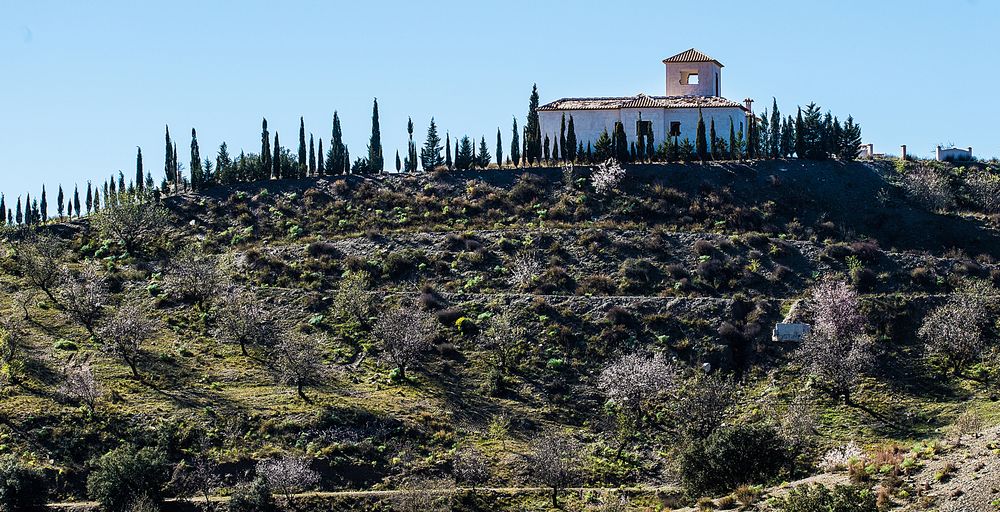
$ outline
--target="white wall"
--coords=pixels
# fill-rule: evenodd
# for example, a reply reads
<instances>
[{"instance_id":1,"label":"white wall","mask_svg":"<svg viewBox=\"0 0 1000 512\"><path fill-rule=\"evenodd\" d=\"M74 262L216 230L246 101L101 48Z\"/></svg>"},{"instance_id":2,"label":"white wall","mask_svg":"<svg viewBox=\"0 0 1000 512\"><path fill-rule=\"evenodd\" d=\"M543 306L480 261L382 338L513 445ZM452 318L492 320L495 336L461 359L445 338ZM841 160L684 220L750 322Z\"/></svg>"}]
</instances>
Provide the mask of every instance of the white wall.
<instances>
[{"instance_id":1,"label":"white wall","mask_svg":"<svg viewBox=\"0 0 1000 512\"><path fill-rule=\"evenodd\" d=\"M585 149L589 141L592 147L605 129L611 134L616 121L622 121L629 143L636 140L635 125L641 111L642 119L653 122L654 142L658 145L665 141L671 122L680 122L681 134L677 140L682 142L686 137L693 144L696 138L698 115L698 108L648 108L641 109L541 111L539 115L543 141L546 134L553 140L559 140L561 118L564 112L568 121L572 114L578 143L582 142ZM736 107L702 108L702 113L706 126L706 137L709 133L711 120L715 118L717 136L728 141L730 118L733 122L734 128L738 133L743 123L744 139L746 118L743 109Z\"/></svg>"},{"instance_id":2,"label":"white wall","mask_svg":"<svg viewBox=\"0 0 1000 512\"><path fill-rule=\"evenodd\" d=\"M697 96L722 96L721 89L721 67L713 62L672 62L665 63L666 71L666 96L675 96L692 95ZM684 76L692 72L698 74L699 80L698 85L684 85Z\"/></svg>"}]
</instances>

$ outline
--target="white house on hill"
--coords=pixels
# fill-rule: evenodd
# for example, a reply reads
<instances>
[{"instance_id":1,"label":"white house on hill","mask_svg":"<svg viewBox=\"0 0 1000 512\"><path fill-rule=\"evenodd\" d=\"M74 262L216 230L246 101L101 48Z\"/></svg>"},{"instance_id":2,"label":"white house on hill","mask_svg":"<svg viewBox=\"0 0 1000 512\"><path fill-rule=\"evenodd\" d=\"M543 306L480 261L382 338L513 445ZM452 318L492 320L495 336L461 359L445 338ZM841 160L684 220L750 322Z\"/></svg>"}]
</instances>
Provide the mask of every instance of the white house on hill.
<instances>
[{"instance_id":1,"label":"white house on hill","mask_svg":"<svg viewBox=\"0 0 1000 512\"><path fill-rule=\"evenodd\" d=\"M616 122L622 122L629 142L636 142L640 133L652 133L655 145L664 142L668 136L695 143L699 110L704 120L707 130L714 118L718 138L728 139L730 122L736 131L745 133L747 110L744 106L721 96L721 72L723 64L693 48L663 60L666 68L666 96L648 96L644 94L628 97L563 98L538 107L542 139L547 135L552 140L559 141L562 117L573 118L576 139L584 146L593 145L605 130L612 134Z\"/></svg>"}]
</instances>

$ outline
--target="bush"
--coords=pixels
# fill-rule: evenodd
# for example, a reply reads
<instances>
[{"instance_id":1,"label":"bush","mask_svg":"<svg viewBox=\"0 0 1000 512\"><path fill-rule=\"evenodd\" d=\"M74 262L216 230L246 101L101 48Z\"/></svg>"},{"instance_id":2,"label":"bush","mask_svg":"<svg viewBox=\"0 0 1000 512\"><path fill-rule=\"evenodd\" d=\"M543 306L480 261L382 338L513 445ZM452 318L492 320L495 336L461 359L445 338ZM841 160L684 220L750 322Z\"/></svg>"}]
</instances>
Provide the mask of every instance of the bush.
<instances>
[{"instance_id":1,"label":"bush","mask_svg":"<svg viewBox=\"0 0 1000 512\"><path fill-rule=\"evenodd\" d=\"M147 447L139 449L133 445L124 445L105 454L93 462L93 468L87 480L87 493L90 498L100 503L103 510L110 512L123 512L144 497L158 503L162 497L162 489L168 479L167 461L164 453L157 448Z\"/></svg>"},{"instance_id":2,"label":"bush","mask_svg":"<svg viewBox=\"0 0 1000 512\"><path fill-rule=\"evenodd\" d=\"M228 506L229 512L266 512L274 509L274 503L271 491L265 479L260 476L250 481L241 483L232 492Z\"/></svg>"},{"instance_id":3,"label":"bush","mask_svg":"<svg viewBox=\"0 0 1000 512\"><path fill-rule=\"evenodd\" d=\"M0 512L16 512L29 510L40 509L44 506L48 492L46 480L39 471L24 465L14 456L9 455L0 458Z\"/></svg>"},{"instance_id":4,"label":"bush","mask_svg":"<svg viewBox=\"0 0 1000 512\"><path fill-rule=\"evenodd\" d=\"M728 492L745 483L765 483L775 478L785 467L790 458L778 433L771 427L748 425L724 426L716 430L703 441L690 442L681 455L680 470L682 482L686 490L691 494L720 493Z\"/></svg>"},{"instance_id":5,"label":"bush","mask_svg":"<svg viewBox=\"0 0 1000 512\"><path fill-rule=\"evenodd\" d=\"M777 510L784 512L812 512L816 511L833 512L874 512L878 510L876 506L876 496L871 490L857 486L836 485L832 490L820 484L812 486L804 485L793 488L786 497L777 499L775 503Z\"/></svg>"}]
</instances>

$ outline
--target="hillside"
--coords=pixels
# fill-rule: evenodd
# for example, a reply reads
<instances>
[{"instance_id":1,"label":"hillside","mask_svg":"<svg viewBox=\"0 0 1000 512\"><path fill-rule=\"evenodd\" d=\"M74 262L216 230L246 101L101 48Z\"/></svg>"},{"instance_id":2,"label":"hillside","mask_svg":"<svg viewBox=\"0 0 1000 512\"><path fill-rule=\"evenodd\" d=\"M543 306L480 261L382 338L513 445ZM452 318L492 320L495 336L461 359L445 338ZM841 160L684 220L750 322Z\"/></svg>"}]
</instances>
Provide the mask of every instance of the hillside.
<instances>
[{"instance_id":1,"label":"hillside","mask_svg":"<svg viewBox=\"0 0 1000 512\"><path fill-rule=\"evenodd\" d=\"M90 502L105 453L151 447L160 459L146 465L169 510L194 506L173 499L207 494L219 510L250 494L245 483L263 475L259 461L304 457L305 469L277 468L293 497L289 506L278 475L268 481L279 505L304 510L546 510L556 489L559 506L571 510L659 510L689 506L708 495L720 506L765 489L823 473L828 451L854 441L861 451L822 481L855 484L879 496L882 509L946 507L953 497L974 510L993 499L951 493L977 462L995 468L993 438L982 437L955 471L935 479L942 458L966 452L950 437L957 420L968 434L990 433L997 422L994 287L1000 280L998 219L978 199L972 178L994 170L921 164L809 162L794 161L629 166L620 185L601 194L593 189L589 168L550 168L369 177L347 176L254 183L140 201L126 196L91 217L50 222L35 229L7 227L0 242L0 307L7 336L0 402L0 455L41 472L52 502ZM816 289L835 280L858 297L863 337L870 342L870 364L852 367L843 395L810 365L796 342L772 342L770 329L787 317L816 323ZM965 296L992 299L983 309L982 344L954 370L947 354L931 353L918 333L935 309ZM919 172L935 172L947 181L950 201L934 209L913 185ZM645 359L624 369L610 388L606 369L631 353ZM747 509L776 507L757 495ZM135 222L159 207L164 219Z\"/></svg>"}]
</instances>

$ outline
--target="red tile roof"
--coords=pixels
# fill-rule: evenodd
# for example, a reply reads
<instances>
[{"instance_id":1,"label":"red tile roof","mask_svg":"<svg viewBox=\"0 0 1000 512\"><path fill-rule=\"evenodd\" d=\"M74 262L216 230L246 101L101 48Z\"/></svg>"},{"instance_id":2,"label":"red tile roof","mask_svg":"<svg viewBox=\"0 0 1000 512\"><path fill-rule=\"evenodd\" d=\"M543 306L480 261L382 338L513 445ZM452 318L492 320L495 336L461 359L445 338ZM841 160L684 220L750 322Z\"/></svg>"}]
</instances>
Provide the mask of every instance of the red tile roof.
<instances>
[{"instance_id":1,"label":"red tile roof","mask_svg":"<svg viewBox=\"0 0 1000 512\"><path fill-rule=\"evenodd\" d=\"M570 110L609 110L625 108L715 108L730 107L743 108L742 104L717 96L648 96L643 94L631 97L602 97L580 98L563 98L539 107L539 111Z\"/></svg>"},{"instance_id":2,"label":"red tile roof","mask_svg":"<svg viewBox=\"0 0 1000 512\"><path fill-rule=\"evenodd\" d=\"M682 62L712 62L722 67L724 66L718 61L693 48L690 49L678 54L667 58L663 60L663 63Z\"/></svg>"}]
</instances>

